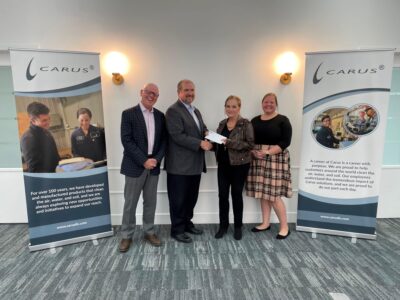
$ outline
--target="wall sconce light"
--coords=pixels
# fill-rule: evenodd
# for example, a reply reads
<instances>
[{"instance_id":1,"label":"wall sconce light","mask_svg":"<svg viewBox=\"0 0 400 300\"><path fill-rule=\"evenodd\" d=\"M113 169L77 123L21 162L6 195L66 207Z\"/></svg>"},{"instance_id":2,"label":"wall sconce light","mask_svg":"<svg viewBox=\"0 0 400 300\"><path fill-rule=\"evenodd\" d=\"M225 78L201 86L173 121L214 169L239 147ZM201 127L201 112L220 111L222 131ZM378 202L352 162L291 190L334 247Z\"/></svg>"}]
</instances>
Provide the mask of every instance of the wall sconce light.
<instances>
[{"instance_id":1,"label":"wall sconce light","mask_svg":"<svg viewBox=\"0 0 400 300\"><path fill-rule=\"evenodd\" d=\"M285 85L289 84L291 82L292 76L291 78L292 73L286 73L282 74L280 78L280 82Z\"/></svg>"},{"instance_id":2,"label":"wall sconce light","mask_svg":"<svg viewBox=\"0 0 400 300\"><path fill-rule=\"evenodd\" d=\"M123 75L126 74L129 68L129 63L127 57L123 54L119 52L111 52L106 55L104 60L105 68L108 74L112 74L112 80L115 85L120 85L124 82L124 78Z\"/></svg>"},{"instance_id":3,"label":"wall sconce light","mask_svg":"<svg viewBox=\"0 0 400 300\"><path fill-rule=\"evenodd\" d=\"M121 85L124 81L124 80L123 76L119 73L112 73L112 80L115 85Z\"/></svg>"},{"instance_id":4,"label":"wall sconce light","mask_svg":"<svg viewBox=\"0 0 400 300\"><path fill-rule=\"evenodd\" d=\"M281 75L280 78L280 82L285 85L287 85L291 82L292 78L292 74L296 72L298 68L299 63L297 58L295 54L292 52L286 52L280 55L279 55L275 61L275 67L277 74Z\"/></svg>"}]
</instances>

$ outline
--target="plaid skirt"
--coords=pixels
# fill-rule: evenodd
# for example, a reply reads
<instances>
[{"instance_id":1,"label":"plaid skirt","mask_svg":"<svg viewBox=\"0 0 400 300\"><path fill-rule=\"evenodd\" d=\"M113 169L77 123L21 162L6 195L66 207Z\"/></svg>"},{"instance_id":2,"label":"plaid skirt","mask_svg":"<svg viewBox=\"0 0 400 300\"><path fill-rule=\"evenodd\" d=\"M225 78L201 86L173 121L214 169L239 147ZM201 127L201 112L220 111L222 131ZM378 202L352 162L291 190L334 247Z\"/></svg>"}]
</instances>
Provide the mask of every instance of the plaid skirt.
<instances>
[{"instance_id":1,"label":"plaid skirt","mask_svg":"<svg viewBox=\"0 0 400 300\"><path fill-rule=\"evenodd\" d=\"M290 166L290 157L289 152L286 148L283 152L274 155L270 155L265 159L261 159L253 158L246 182L246 195L258 199L274 201L283 196L288 198L292 197L292 188ZM256 150L263 149L268 149L269 145L256 145L254 149Z\"/></svg>"}]
</instances>

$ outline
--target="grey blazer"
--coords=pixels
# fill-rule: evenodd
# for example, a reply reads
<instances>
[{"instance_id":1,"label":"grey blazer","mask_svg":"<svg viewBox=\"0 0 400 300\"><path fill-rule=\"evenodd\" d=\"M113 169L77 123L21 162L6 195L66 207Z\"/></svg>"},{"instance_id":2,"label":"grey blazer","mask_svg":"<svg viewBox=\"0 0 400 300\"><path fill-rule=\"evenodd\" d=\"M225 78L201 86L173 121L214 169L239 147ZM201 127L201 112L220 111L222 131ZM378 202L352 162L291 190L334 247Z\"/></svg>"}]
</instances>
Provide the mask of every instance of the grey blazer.
<instances>
[{"instance_id":1,"label":"grey blazer","mask_svg":"<svg viewBox=\"0 0 400 300\"><path fill-rule=\"evenodd\" d=\"M165 160L165 168L168 173L179 175L199 175L203 172L206 172L205 157L204 152L199 145L204 138L207 128L203 121L200 111L196 109L194 111L200 123L200 131L197 125L191 114L180 100L175 103L169 107L165 115L166 117L166 125L168 133L168 143Z\"/></svg>"}]
</instances>

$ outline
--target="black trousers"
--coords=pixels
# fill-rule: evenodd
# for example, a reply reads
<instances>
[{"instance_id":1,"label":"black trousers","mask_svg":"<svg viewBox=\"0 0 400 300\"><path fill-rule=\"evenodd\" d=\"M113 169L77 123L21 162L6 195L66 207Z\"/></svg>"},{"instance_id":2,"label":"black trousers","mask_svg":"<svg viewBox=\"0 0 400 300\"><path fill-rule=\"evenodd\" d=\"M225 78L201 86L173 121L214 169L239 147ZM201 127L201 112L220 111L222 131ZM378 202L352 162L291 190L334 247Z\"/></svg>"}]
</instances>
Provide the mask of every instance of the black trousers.
<instances>
[{"instance_id":1,"label":"black trousers","mask_svg":"<svg viewBox=\"0 0 400 300\"><path fill-rule=\"evenodd\" d=\"M243 215L243 189L247 175L249 170L250 164L248 164L233 166L229 164L218 164L218 177L219 199L219 208L220 228L227 228L229 225L229 189L231 189L231 194L234 217L234 227L240 227L244 224L242 223Z\"/></svg>"},{"instance_id":2,"label":"black trousers","mask_svg":"<svg viewBox=\"0 0 400 300\"><path fill-rule=\"evenodd\" d=\"M171 223L171 235L177 235L185 232L185 229L194 226L192 222L194 208L197 202L199 190L201 175L178 175L167 173L167 185L169 202Z\"/></svg>"}]
</instances>

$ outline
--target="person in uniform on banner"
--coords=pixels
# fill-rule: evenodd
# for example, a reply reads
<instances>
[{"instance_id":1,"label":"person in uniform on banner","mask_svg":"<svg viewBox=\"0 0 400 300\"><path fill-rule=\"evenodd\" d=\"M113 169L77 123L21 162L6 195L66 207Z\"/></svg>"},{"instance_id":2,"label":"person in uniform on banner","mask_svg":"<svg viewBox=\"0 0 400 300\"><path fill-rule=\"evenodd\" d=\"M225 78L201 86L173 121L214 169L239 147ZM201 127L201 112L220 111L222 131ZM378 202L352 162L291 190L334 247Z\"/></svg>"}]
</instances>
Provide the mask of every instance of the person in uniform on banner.
<instances>
[{"instance_id":1,"label":"person in uniform on banner","mask_svg":"<svg viewBox=\"0 0 400 300\"><path fill-rule=\"evenodd\" d=\"M328 148L337 148L340 142L340 140L336 138L335 137L331 128L330 129L331 124L331 120L330 116L326 115L321 119L322 125L318 132L317 131L316 139L320 144Z\"/></svg>"},{"instance_id":2,"label":"person in uniform on banner","mask_svg":"<svg viewBox=\"0 0 400 300\"><path fill-rule=\"evenodd\" d=\"M351 131L352 133L357 134L363 134L365 131L367 124L367 119L365 118L366 112L364 111L359 111L359 116L354 125L355 129L354 127L355 130Z\"/></svg>"},{"instance_id":3,"label":"person in uniform on banner","mask_svg":"<svg viewBox=\"0 0 400 300\"><path fill-rule=\"evenodd\" d=\"M160 170L160 163L164 156L166 147L166 137L165 118L163 113L153 107L157 101L159 94L158 86L152 83L147 83L140 92L141 100L139 104L122 112L121 131L121 139L124 150L121 168L121 174L125 174L125 181L124 196L125 200L123 212L122 224L120 233L122 238L119 244L119 252L126 252L131 245L136 223L136 208L141 193L143 190L143 222L144 240L148 242L153 246L161 246L161 241L155 233L154 226L154 222L157 199L157 187Z\"/></svg>"},{"instance_id":4,"label":"person in uniform on banner","mask_svg":"<svg viewBox=\"0 0 400 300\"><path fill-rule=\"evenodd\" d=\"M368 106L365 110L366 113L368 117L367 124L365 131L367 133L371 132L374 130L378 123L378 117L376 112L373 108Z\"/></svg>"},{"instance_id":5,"label":"person in uniform on banner","mask_svg":"<svg viewBox=\"0 0 400 300\"><path fill-rule=\"evenodd\" d=\"M23 162L26 167L24 167L24 171L34 173L54 173L59 162L60 158L54 138L49 131L50 121L49 108L45 105L39 102L33 102L28 105L27 110L30 121L30 128L22 135L20 144L23 158Z\"/></svg>"},{"instance_id":6,"label":"person in uniform on banner","mask_svg":"<svg viewBox=\"0 0 400 300\"><path fill-rule=\"evenodd\" d=\"M71 136L71 150L74 157L82 157L87 158L95 162L102 161L106 159L106 149L104 129L102 128L91 125L92 113L88 108L80 108L77 112L77 117L80 127L74 130Z\"/></svg>"}]
</instances>

